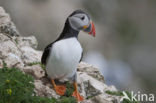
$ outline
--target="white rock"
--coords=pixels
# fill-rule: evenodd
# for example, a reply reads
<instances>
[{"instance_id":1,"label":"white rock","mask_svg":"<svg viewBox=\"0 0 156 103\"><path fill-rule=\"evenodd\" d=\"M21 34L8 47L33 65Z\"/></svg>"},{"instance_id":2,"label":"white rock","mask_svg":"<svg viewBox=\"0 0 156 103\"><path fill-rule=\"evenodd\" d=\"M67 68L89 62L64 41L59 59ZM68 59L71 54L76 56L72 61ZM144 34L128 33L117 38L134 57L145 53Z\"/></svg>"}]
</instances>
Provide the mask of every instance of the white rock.
<instances>
[{"instance_id":1,"label":"white rock","mask_svg":"<svg viewBox=\"0 0 156 103\"><path fill-rule=\"evenodd\" d=\"M108 94L104 92L108 90L111 91L117 91L117 89L113 86L108 86L105 84L104 83L104 79L102 75L99 71L97 71L99 70L91 65L86 64L88 63L81 62L78 67L78 81L79 89L81 90L79 90L82 95L86 98L92 96L90 97L93 97L88 100L83 101L80 103L114 103L111 101L117 101L117 103L121 103L119 102L120 98L119 96L114 96L108 95Z\"/></svg>"},{"instance_id":2,"label":"white rock","mask_svg":"<svg viewBox=\"0 0 156 103\"><path fill-rule=\"evenodd\" d=\"M0 58L2 58L8 55L8 53L12 53L20 57L21 56L21 52L19 48L17 47L15 42L13 42L10 38L3 34L0 34Z\"/></svg>"},{"instance_id":3,"label":"white rock","mask_svg":"<svg viewBox=\"0 0 156 103\"><path fill-rule=\"evenodd\" d=\"M0 33L5 33L11 36L19 36L19 33L14 24L11 20L10 15L9 17L9 13L8 15L2 7L0 7Z\"/></svg>"},{"instance_id":4,"label":"white rock","mask_svg":"<svg viewBox=\"0 0 156 103\"><path fill-rule=\"evenodd\" d=\"M56 94L56 92L52 89L47 86L46 86L41 82L43 81L37 80L36 79L34 83L35 87L35 92L36 92L38 96L42 96L43 98L43 96L50 97L59 98L60 96Z\"/></svg>"},{"instance_id":5,"label":"white rock","mask_svg":"<svg viewBox=\"0 0 156 103\"><path fill-rule=\"evenodd\" d=\"M105 92L106 88L108 88L108 86L101 82L90 76L83 72L78 72L78 81L79 85L83 86L86 96L85 97L97 95Z\"/></svg>"},{"instance_id":6,"label":"white rock","mask_svg":"<svg viewBox=\"0 0 156 103\"><path fill-rule=\"evenodd\" d=\"M21 61L21 56L22 54L20 50L12 40L8 37L6 35L0 34L0 59L1 59L6 62L7 66L10 67L16 67L17 65L20 66L18 65L23 66L24 66L22 59Z\"/></svg>"},{"instance_id":7,"label":"white rock","mask_svg":"<svg viewBox=\"0 0 156 103\"><path fill-rule=\"evenodd\" d=\"M86 75L89 75L98 80L99 81L103 82L104 84L104 77L98 69L93 66L83 62L79 62L81 63L78 65L78 71L84 72L88 74Z\"/></svg>"},{"instance_id":8,"label":"white rock","mask_svg":"<svg viewBox=\"0 0 156 103\"><path fill-rule=\"evenodd\" d=\"M8 53L8 54L7 56L4 60L7 65L7 67L16 67L20 66L23 67L24 65L20 57L12 53Z\"/></svg>"},{"instance_id":9,"label":"white rock","mask_svg":"<svg viewBox=\"0 0 156 103\"><path fill-rule=\"evenodd\" d=\"M41 65L32 65L34 66L29 66L23 67L23 71L27 73L32 75L33 76L37 79L39 79L45 76L45 72L42 68L42 67L39 66Z\"/></svg>"},{"instance_id":10,"label":"white rock","mask_svg":"<svg viewBox=\"0 0 156 103\"><path fill-rule=\"evenodd\" d=\"M10 17L1 6L0 9L0 25L8 23L11 21Z\"/></svg>"},{"instance_id":11,"label":"white rock","mask_svg":"<svg viewBox=\"0 0 156 103\"><path fill-rule=\"evenodd\" d=\"M40 62L41 61L41 57L42 53L41 51L38 51L28 46L23 46L25 47L21 47L21 50L23 54L22 55L22 59L25 64L27 64L35 62Z\"/></svg>"},{"instance_id":12,"label":"white rock","mask_svg":"<svg viewBox=\"0 0 156 103\"><path fill-rule=\"evenodd\" d=\"M17 43L19 47L21 47L28 46L33 48L36 49L38 45L37 39L33 36L28 36L30 37L19 37L15 38L15 40Z\"/></svg>"}]
</instances>

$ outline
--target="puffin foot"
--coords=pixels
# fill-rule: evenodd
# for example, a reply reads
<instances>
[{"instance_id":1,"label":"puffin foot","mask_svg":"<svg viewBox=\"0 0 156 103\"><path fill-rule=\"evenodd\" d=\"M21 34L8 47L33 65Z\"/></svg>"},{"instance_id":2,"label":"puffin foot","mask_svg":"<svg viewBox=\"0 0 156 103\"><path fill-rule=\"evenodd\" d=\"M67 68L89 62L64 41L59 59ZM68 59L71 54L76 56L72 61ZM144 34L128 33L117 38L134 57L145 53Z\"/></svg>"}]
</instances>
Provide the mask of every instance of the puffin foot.
<instances>
[{"instance_id":1,"label":"puffin foot","mask_svg":"<svg viewBox=\"0 0 156 103\"><path fill-rule=\"evenodd\" d=\"M78 101L83 101L84 99L79 93L77 90L75 91L74 91L72 96L74 96L77 100Z\"/></svg>"},{"instance_id":2,"label":"puffin foot","mask_svg":"<svg viewBox=\"0 0 156 103\"><path fill-rule=\"evenodd\" d=\"M54 80L52 79L51 78L52 83L57 94L61 95L61 96L65 94L66 90L66 86L62 85L56 85Z\"/></svg>"},{"instance_id":3,"label":"puffin foot","mask_svg":"<svg viewBox=\"0 0 156 103\"><path fill-rule=\"evenodd\" d=\"M57 85L59 86L55 86L54 88L57 94L61 95L61 96L65 94L66 91L66 87L63 85Z\"/></svg>"},{"instance_id":4,"label":"puffin foot","mask_svg":"<svg viewBox=\"0 0 156 103\"><path fill-rule=\"evenodd\" d=\"M77 83L75 81L74 85L75 91L74 91L72 96L74 96L77 100L78 101L83 101L84 99L79 93L77 87Z\"/></svg>"}]
</instances>

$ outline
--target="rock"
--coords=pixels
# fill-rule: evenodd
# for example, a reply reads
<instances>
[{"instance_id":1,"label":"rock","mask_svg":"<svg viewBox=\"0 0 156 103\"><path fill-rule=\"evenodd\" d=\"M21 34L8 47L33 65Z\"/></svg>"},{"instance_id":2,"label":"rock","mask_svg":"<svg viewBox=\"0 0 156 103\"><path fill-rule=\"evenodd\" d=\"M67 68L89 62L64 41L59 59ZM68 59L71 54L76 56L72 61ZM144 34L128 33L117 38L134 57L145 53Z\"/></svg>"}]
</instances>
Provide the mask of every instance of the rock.
<instances>
[{"instance_id":1,"label":"rock","mask_svg":"<svg viewBox=\"0 0 156 103\"><path fill-rule=\"evenodd\" d=\"M38 44L37 40L34 36L30 36L28 37L17 37L15 40L17 43L19 47L23 47L26 46L31 47L35 49L37 48Z\"/></svg>"},{"instance_id":2,"label":"rock","mask_svg":"<svg viewBox=\"0 0 156 103\"><path fill-rule=\"evenodd\" d=\"M0 7L0 33L9 34L7 35L14 36L19 36L19 33L14 24L11 20L10 15L9 17L9 13L8 15L2 7Z\"/></svg>"},{"instance_id":3,"label":"rock","mask_svg":"<svg viewBox=\"0 0 156 103\"><path fill-rule=\"evenodd\" d=\"M9 14L8 15L2 7L0 7L0 24L2 25L10 22L11 20Z\"/></svg>"},{"instance_id":4,"label":"rock","mask_svg":"<svg viewBox=\"0 0 156 103\"><path fill-rule=\"evenodd\" d=\"M22 55L22 59L25 64L33 63L36 62L40 62L41 61L41 57L42 53L41 51L34 50L34 49L28 46L23 46L25 47L21 47L21 50L23 54Z\"/></svg>"},{"instance_id":5,"label":"rock","mask_svg":"<svg viewBox=\"0 0 156 103\"><path fill-rule=\"evenodd\" d=\"M52 98L50 97L59 98L60 96L56 94L56 93L53 89L49 88L49 86L44 85L41 80L35 80L34 84L35 86L35 92L36 92L38 96L47 97L49 97Z\"/></svg>"},{"instance_id":6,"label":"rock","mask_svg":"<svg viewBox=\"0 0 156 103\"><path fill-rule=\"evenodd\" d=\"M6 62L8 67L17 67L22 66L23 68L24 65L20 57L12 53L9 53L5 59L4 61Z\"/></svg>"},{"instance_id":7,"label":"rock","mask_svg":"<svg viewBox=\"0 0 156 103\"><path fill-rule=\"evenodd\" d=\"M88 73L86 74L89 75L102 82L104 82L104 78L100 71L98 69L93 66L83 62L81 62L78 66L78 70L77 71Z\"/></svg>"},{"instance_id":8,"label":"rock","mask_svg":"<svg viewBox=\"0 0 156 103\"><path fill-rule=\"evenodd\" d=\"M33 78L39 79L45 76L45 72L40 65L34 65L32 66L27 66L23 68L23 70L24 72L32 75L33 76L35 77Z\"/></svg>"},{"instance_id":9,"label":"rock","mask_svg":"<svg viewBox=\"0 0 156 103\"><path fill-rule=\"evenodd\" d=\"M100 81L99 81L93 77L88 75L86 74L88 73L82 72L78 72L78 83L80 90L81 88L80 93L86 98L91 96L92 97L96 96L98 97L98 95L101 95L100 97L99 98L105 96L106 101L107 99L107 98L109 95L104 92L108 90L111 91L117 91L117 89L113 86L108 86L102 82ZM100 94L104 94L102 95Z\"/></svg>"},{"instance_id":10,"label":"rock","mask_svg":"<svg viewBox=\"0 0 156 103\"><path fill-rule=\"evenodd\" d=\"M3 55L3 57L8 55L8 53L12 53L20 57L21 55L20 49L17 47L15 42L7 36L3 34L0 34L0 46L1 44L0 49L0 53L2 57Z\"/></svg>"},{"instance_id":11,"label":"rock","mask_svg":"<svg viewBox=\"0 0 156 103\"><path fill-rule=\"evenodd\" d=\"M80 72L82 73L78 73L78 82L82 89L81 91L87 95L83 95L84 97L93 96L103 93L104 93L104 91L106 87L107 86L103 83L98 81L92 77L86 74L86 73Z\"/></svg>"},{"instance_id":12,"label":"rock","mask_svg":"<svg viewBox=\"0 0 156 103\"><path fill-rule=\"evenodd\" d=\"M22 59L21 61L21 56L22 54L20 50L12 40L8 37L6 35L0 34L0 46L1 44L0 49L0 59L1 59L6 62L8 67L16 67L18 65L24 66Z\"/></svg>"}]
</instances>

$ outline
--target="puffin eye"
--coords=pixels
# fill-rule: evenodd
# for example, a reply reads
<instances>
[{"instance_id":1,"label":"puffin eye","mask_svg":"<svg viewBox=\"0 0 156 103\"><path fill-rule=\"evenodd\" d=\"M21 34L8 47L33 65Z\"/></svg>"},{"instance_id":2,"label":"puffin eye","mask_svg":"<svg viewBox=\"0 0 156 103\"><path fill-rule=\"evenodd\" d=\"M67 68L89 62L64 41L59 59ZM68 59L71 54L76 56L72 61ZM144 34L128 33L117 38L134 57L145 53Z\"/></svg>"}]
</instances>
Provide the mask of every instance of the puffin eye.
<instances>
[{"instance_id":1,"label":"puffin eye","mask_svg":"<svg viewBox=\"0 0 156 103\"><path fill-rule=\"evenodd\" d=\"M84 20L85 18L85 16L81 17L81 20Z\"/></svg>"}]
</instances>

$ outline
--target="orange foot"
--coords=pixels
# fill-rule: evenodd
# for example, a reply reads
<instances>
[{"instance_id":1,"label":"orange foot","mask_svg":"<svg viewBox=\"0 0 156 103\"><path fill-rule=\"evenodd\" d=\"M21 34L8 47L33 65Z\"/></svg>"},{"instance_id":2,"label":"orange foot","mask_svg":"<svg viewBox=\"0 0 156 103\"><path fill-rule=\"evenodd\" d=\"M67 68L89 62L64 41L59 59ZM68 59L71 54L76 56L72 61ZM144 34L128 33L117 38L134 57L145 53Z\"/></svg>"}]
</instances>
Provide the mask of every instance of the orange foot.
<instances>
[{"instance_id":1,"label":"orange foot","mask_svg":"<svg viewBox=\"0 0 156 103\"><path fill-rule=\"evenodd\" d=\"M83 101L84 99L79 93L76 89L75 91L74 91L72 96L74 96L77 100L78 101Z\"/></svg>"},{"instance_id":2,"label":"orange foot","mask_svg":"<svg viewBox=\"0 0 156 103\"><path fill-rule=\"evenodd\" d=\"M60 85L58 86L54 86L54 88L57 94L61 95L61 96L65 94L66 91L66 87L64 85Z\"/></svg>"},{"instance_id":3,"label":"orange foot","mask_svg":"<svg viewBox=\"0 0 156 103\"><path fill-rule=\"evenodd\" d=\"M61 96L65 94L66 90L66 87L63 85L59 85L58 87L55 83L54 79L51 79L51 81L57 94L61 95Z\"/></svg>"}]
</instances>

